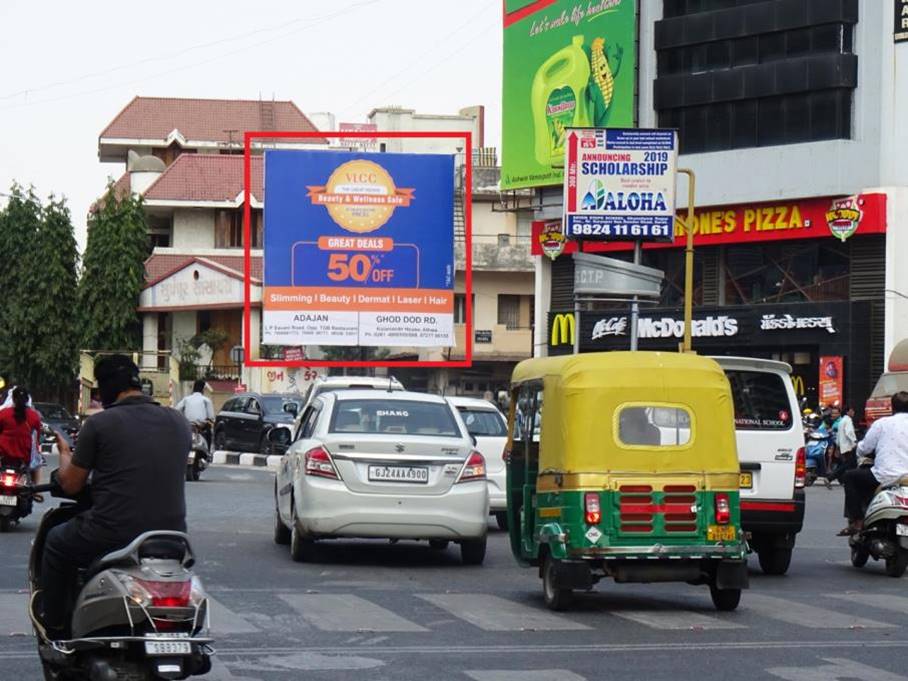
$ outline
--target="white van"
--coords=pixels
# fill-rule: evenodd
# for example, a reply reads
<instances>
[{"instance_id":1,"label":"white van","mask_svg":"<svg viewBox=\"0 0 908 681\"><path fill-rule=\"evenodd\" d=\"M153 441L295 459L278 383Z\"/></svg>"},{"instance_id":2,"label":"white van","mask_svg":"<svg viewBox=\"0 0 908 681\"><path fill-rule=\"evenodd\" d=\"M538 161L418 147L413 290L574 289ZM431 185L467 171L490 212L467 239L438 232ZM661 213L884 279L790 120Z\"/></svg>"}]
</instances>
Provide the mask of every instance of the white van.
<instances>
[{"instance_id":1,"label":"white van","mask_svg":"<svg viewBox=\"0 0 908 681\"><path fill-rule=\"evenodd\" d=\"M734 403L737 448L741 467L740 491L742 526L750 535L750 545L758 555L760 566L765 574L784 575L789 566L796 535L802 529L804 514L805 444L799 406L791 379L791 366L779 361L738 357L713 357L723 368L730 382Z\"/></svg>"}]
</instances>

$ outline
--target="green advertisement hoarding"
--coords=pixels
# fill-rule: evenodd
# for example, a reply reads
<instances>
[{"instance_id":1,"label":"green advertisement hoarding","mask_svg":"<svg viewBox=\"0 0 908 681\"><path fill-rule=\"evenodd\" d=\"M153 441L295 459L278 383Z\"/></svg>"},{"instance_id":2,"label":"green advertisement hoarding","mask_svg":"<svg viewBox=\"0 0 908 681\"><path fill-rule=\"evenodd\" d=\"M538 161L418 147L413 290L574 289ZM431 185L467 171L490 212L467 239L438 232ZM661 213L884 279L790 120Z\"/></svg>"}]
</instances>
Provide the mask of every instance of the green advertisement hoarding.
<instances>
[{"instance_id":1,"label":"green advertisement hoarding","mask_svg":"<svg viewBox=\"0 0 908 681\"><path fill-rule=\"evenodd\" d=\"M636 0L504 0L504 50L503 65L502 190L560 184L563 180L565 129L569 127L634 127L634 108L636 45Z\"/></svg>"}]
</instances>

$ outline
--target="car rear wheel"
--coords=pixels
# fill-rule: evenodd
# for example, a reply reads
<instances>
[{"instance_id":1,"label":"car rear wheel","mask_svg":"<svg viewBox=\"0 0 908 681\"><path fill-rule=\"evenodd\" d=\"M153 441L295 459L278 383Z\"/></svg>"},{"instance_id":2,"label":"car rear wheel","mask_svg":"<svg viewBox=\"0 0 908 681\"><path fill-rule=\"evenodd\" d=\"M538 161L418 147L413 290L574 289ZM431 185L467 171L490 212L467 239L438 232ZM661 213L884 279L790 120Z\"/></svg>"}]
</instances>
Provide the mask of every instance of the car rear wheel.
<instances>
[{"instance_id":1,"label":"car rear wheel","mask_svg":"<svg viewBox=\"0 0 908 681\"><path fill-rule=\"evenodd\" d=\"M555 579L555 570L557 561L547 554L544 560L542 575L543 583L543 593L545 605L551 610L556 611L563 611L569 608L573 601L573 591L568 588L562 588L557 585Z\"/></svg>"},{"instance_id":2,"label":"car rear wheel","mask_svg":"<svg viewBox=\"0 0 908 681\"><path fill-rule=\"evenodd\" d=\"M481 565L484 561L486 550L486 538L476 540L468 540L461 542L460 548L461 552L461 558L464 565Z\"/></svg>"},{"instance_id":3,"label":"car rear wheel","mask_svg":"<svg viewBox=\"0 0 908 681\"><path fill-rule=\"evenodd\" d=\"M493 513L498 527L500 530L507 531L508 529L508 517L506 511L497 511Z\"/></svg>"},{"instance_id":4,"label":"car rear wheel","mask_svg":"<svg viewBox=\"0 0 908 681\"><path fill-rule=\"evenodd\" d=\"M760 566L763 572L768 575L780 576L786 574L791 562L792 552L792 548L775 547L758 550L758 558Z\"/></svg>"},{"instance_id":5,"label":"car rear wheel","mask_svg":"<svg viewBox=\"0 0 908 681\"><path fill-rule=\"evenodd\" d=\"M886 568L886 572L890 577L898 578L902 577L908 567L908 550L900 548L898 548L896 554L887 558L885 564Z\"/></svg>"},{"instance_id":6,"label":"car rear wheel","mask_svg":"<svg viewBox=\"0 0 908 681\"><path fill-rule=\"evenodd\" d=\"M720 611L733 611L738 607L741 596L741 589L719 589L714 585L710 585L710 591L712 600L715 608Z\"/></svg>"},{"instance_id":7,"label":"car rear wheel","mask_svg":"<svg viewBox=\"0 0 908 681\"><path fill-rule=\"evenodd\" d=\"M315 543L314 540L304 537L301 532L294 511L292 521L292 526L290 530L290 550L291 558L296 562L306 562L311 560L313 556Z\"/></svg>"}]
</instances>

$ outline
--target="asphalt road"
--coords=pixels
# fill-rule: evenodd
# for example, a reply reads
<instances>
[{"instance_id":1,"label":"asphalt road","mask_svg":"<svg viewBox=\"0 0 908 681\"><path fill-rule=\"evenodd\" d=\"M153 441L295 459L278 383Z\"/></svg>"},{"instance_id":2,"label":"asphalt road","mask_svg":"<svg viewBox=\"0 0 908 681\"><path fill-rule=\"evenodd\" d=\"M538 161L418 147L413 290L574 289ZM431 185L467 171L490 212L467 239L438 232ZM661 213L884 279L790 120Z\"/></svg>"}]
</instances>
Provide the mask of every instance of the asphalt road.
<instances>
[{"instance_id":1,"label":"asphalt road","mask_svg":"<svg viewBox=\"0 0 908 681\"><path fill-rule=\"evenodd\" d=\"M272 476L267 470L218 467L205 472L202 482L189 484L190 530L200 560L197 569L215 602L212 623L219 655L209 679L240 681L321 679L518 681L645 680L760 679L908 681L907 581L886 577L881 564L872 562L860 572L850 566L845 540L832 536L841 526L842 490L808 489L808 516L788 577L770 578L753 569L751 586L736 613L715 613L705 586L600 584L594 593L581 596L573 612L551 614L542 604L540 583L533 570L518 568L511 557L504 532L492 531L486 563L481 567L462 567L456 546L439 553L419 544L358 541L326 543L314 564L293 564L287 549L272 543ZM40 673L24 610L26 560L37 513L0 541L0 681L40 679Z\"/></svg>"}]
</instances>

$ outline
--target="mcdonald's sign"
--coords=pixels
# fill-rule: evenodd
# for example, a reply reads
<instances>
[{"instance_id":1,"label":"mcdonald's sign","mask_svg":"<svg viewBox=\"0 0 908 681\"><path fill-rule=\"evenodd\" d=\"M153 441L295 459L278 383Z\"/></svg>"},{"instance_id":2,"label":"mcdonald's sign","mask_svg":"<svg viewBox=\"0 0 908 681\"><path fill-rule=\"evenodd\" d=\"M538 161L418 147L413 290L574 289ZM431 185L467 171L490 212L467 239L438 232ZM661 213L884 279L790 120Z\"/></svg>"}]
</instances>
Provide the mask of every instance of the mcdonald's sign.
<instances>
[{"instance_id":1,"label":"mcdonald's sign","mask_svg":"<svg viewBox=\"0 0 908 681\"><path fill-rule=\"evenodd\" d=\"M796 394L799 398L805 396L806 393L805 388L805 382L803 377L798 375L792 375L792 383Z\"/></svg>"},{"instance_id":2,"label":"mcdonald's sign","mask_svg":"<svg viewBox=\"0 0 908 681\"><path fill-rule=\"evenodd\" d=\"M576 325L575 318L573 313L559 313L552 318L550 330L550 346L556 346L564 344L573 346L576 336Z\"/></svg>"}]
</instances>

